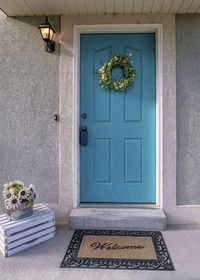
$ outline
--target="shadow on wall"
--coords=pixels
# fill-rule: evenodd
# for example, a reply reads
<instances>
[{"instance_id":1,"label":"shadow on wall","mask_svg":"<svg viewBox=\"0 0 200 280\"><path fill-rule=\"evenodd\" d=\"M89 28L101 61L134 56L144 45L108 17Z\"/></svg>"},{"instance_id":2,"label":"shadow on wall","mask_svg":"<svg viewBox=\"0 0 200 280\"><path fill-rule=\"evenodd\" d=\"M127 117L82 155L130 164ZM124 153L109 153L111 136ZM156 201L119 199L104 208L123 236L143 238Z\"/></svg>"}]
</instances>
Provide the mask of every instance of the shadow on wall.
<instances>
[{"instance_id":1,"label":"shadow on wall","mask_svg":"<svg viewBox=\"0 0 200 280\"><path fill-rule=\"evenodd\" d=\"M11 17L7 17L0 9L0 21L3 20L7 22L9 24L13 24L13 28L15 28L14 25L20 27L19 22L25 23L25 24L29 25L29 27L27 27L30 31L28 36L27 39L28 39L34 43L34 41L36 33L38 33L38 36L41 40L43 44L43 42L38 27L41 23L45 21L45 16L23 16ZM60 39L61 19L61 17L59 16L48 16L48 19L52 26L56 32L54 36L54 40L56 43L56 48L54 53L51 54L53 55L60 55L60 42L59 44ZM36 28L34 28L30 29L30 26L34 27ZM17 38L13 38L16 39L17 41ZM33 36L30 35L33 34Z\"/></svg>"},{"instance_id":2,"label":"shadow on wall","mask_svg":"<svg viewBox=\"0 0 200 280\"><path fill-rule=\"evenodd\" d=\"M199 54L200 36L200 14L183 14L179 15L176 15L176 66L177 108L177 186L177 201L178 205L200 205L200 124L200 79L199 75L200 71L200 58Z\"/></svg>"},{"instance_id":3,"label":"shadow on wall","mask_svg":"<svg viewBox=\"0 0 200 280\"><path fill-rule=\"evenodd\" d=\"M55 53L47 53L44 48L44 43L41 37L38 27L44 19L44 17L8 17L0 13L0 76L0 167L0 212L4 212L4 207L1 193L2 187L5 182L17 179L22 181L26 184L34 183L38 191L39 196L38 203L58 203L59 197L59 134L59 123L54 121L54 114L59 112L59 62L60 50L59 46L60 22L60 16L49 17L49 20L57 32L55 39L57 43Z\"/></svg>"},{"instance_id":4,"label":"shadow on wall","mask_svg":"<svg viewBox=\"0 0 200 280\"><path fill-rule=\"evenodd\" d=\"M53 55L60 55L60 46L59 42L60 38L60 16L48 16L48 19L55 31L54 40L56 44L55 48L55 52L51 53ZM27 17L11 17L10 19L16 20L32 26L38 31L42 42L44 43L42 40L38 27L41 23L45 21L45 16L29 16ZM31 37L31 33L30 31L30 35Z\"/></svg>"}]
</instances>

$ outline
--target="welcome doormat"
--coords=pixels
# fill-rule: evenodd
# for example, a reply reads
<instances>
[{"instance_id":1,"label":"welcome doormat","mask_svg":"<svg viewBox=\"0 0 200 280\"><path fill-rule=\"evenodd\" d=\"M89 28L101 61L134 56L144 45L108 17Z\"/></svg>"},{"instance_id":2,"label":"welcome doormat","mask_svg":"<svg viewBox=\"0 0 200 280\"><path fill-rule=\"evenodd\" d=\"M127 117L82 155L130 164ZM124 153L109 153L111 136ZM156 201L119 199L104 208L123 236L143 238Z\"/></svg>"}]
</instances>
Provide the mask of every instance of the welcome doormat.
<instances>
[{"instance_id":1,"label":"welcome doormat","mask_svg":"<svg viewBox=\"0 0 200 280\"><path fill-rule=\"evenodd\" d=\"M126 269L149 270L174 270L171 260L164 241L161 232L149 231L122 231L94 230L76 230L73 236L69 246L60 267L81 268L93 268L116 269Z\"/></svg>"}]
</instances>

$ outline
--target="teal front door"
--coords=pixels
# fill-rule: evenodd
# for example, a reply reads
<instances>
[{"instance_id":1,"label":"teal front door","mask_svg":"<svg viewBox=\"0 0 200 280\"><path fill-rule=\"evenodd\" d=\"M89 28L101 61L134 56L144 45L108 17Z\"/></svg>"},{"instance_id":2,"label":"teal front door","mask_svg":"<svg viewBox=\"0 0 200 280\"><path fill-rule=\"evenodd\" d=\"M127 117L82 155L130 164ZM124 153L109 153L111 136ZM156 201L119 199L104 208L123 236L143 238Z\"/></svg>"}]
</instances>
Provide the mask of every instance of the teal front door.
<instances>
[{"instance_id":1,"label":"teal front door","mask_svg":"<svg viewBox=\"0 0 200 280\"><path fill-rule=\"evenodd\" d=\"M155 151L155 106L156 102L155 87L155 34L151 33L139 34L140 33L128 34L81 34L80 44L80 127L87 126L88 138L85 146L80 144L80 203L155 203L155 166L156 162ZM134 84L123 92L118 92L101 88L98 81L97 73L102 62L106 61L106 57L115 55L116 53L123 54L128 53L132 53L133 66L136 70L136 75ZM112 72L113 79L117 79L117 75L122 76L121 69L116 67Z\"/></svg>"}]
</instances>

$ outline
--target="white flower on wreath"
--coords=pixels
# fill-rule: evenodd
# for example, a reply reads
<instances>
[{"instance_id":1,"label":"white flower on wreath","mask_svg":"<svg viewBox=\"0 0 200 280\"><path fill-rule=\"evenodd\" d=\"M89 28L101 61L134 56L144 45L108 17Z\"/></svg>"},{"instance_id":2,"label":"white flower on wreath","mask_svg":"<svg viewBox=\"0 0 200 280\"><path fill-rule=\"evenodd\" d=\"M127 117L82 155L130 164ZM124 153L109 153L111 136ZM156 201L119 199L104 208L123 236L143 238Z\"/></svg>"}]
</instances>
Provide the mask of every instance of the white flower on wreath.
<instances>
[{"instance_id":1,"label":"white flower on wreath","mask_svg":"<svg viewBox=\"0 0 200 280\"><path fill-rule=\"evenodd\" d=\"M15 209L19 208L20 204L19 198L17 196L11 195L11 197L5 200L5 207L9 210L17 210Z\"/></svg>"},{"instance_id":2,"label":"white flower on wreath","mask_svg":"<svg viewBox=\"0 0 200 280\"><path fill-rule=\"evenodd\" d=\"M105 67L103 65L99 70L99 72L103 72L105 69Z\"/></svg>"}]
</instances>

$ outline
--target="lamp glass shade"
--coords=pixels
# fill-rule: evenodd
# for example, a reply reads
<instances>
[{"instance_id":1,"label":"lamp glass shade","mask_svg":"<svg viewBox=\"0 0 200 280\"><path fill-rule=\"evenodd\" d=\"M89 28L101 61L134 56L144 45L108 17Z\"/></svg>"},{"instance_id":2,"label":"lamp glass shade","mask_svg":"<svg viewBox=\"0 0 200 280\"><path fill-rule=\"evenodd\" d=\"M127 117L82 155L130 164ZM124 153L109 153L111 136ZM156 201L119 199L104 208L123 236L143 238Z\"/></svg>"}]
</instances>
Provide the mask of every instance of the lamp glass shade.
<instances>
[{"instance_id":1,"label":"lamp glass shade","mask_svg":"<svg viewBox=\"0 0 200 280\"><path fill-rule=\"evenodd\" d=\"M43 40L53 40L54 34L54 30L53 32L52 28L48 27L44 27L40 28L40 29Z\"/></svg>"},{"instance_id":2,"label":"lamp glass shade","mask_svg":"<svg viewBox=\"0 0 200 280\"><path fill-rule=\"evenodd\" d=\"M50 28L49 39L52 40L53 40L54 34L54 32L52 28Z\"/></svg>"},{"instance_id":3,"label":"lamp glass shade","mask_svg":"<svg viewBox=\"0 0 200 280\"><path fill-rule=\"evenodd\" d=\"M49 27L42 27L44 28L40 28L41 33L43 40L49 40L49 33L50 35Z\"/></svg>"}]
</instances>

